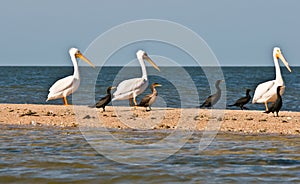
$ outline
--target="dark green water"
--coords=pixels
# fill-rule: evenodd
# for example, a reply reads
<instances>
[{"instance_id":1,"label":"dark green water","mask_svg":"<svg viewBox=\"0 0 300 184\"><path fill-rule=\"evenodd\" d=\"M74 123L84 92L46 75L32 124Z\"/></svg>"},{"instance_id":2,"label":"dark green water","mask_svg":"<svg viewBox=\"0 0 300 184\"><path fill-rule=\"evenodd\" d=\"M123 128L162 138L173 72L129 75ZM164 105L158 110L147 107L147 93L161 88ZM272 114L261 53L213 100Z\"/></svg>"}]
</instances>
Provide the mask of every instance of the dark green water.
<instances>
[{"instance_id":1,"label":"dark green water","mask_svg":"<svg viewBox=\"0 0 300 184\"><path fill-rule=\"evenodd\" d=\"M184 146L174 154L161 161L144 165L123 164L107 158L93 149L85 139L78 129L58 129L38 127L20 127L2 126L0 138L0 183L7 183L236 183L264 183L268 182L300 183L300 137L271 135L259 136L236 135L228 134L218 135L212 143L203 152L198 149L201 133L194 133ZM112 131L113 135L121 139L131 140L129 144L137 144L155 142L171 133L167 131L149 131L145 132L133 131L119 131ZM106 140L100 140L101 144L105 144L109 147L116 146ZM125 152L135 154L132 149L124 150ZM130 164L130 155L127 160Z\"/></svg>"}]
</instances>

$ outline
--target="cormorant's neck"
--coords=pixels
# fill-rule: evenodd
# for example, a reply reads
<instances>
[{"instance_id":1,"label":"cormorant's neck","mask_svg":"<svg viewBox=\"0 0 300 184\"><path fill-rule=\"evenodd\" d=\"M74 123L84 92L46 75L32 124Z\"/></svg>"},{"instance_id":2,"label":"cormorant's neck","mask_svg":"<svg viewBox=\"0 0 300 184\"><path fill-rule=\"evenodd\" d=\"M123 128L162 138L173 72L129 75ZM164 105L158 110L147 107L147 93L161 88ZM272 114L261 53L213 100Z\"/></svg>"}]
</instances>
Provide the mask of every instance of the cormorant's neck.
<instances>
[{"instance_id":1,"label":"cormorant's neck","mask_svg":"<svg viewBox=\"0 0 300 184\"><path fill-rule=\"evenodd\" d=\"M250 91L247 91L246 94L246 96L250 96Z\"/></svg>"},{"instance_id":2,"label":"cormorant's neck","mask_svg":"<svg viewBox=\"0 0 300 184\"><path fill-rule=\"evenodd\" d=\"M220 86L219 87L220 83L217 83L215 86L218 92L221 91Z\"/></svg>"},{"instance_id":3,"label":"cormorant's neck","mask_svg":"<svg viewBox=\"0 0 300 184\"><path fill-rule=\"evenodd\" d=\"M280 89L278 89L277 92L277 96L280 97L281 97L280 93Z\"/></svg>"},{"instance_id":4,"label":"cormorant's neck","mask_svg":"<svg viewBox=\"0 0 300 184\"><path fill-rule=\"evenodd\" d=\"M152 94L157 95L157 91L154 86L151 86L151 88Z\"/></svg>"}]
</instances>

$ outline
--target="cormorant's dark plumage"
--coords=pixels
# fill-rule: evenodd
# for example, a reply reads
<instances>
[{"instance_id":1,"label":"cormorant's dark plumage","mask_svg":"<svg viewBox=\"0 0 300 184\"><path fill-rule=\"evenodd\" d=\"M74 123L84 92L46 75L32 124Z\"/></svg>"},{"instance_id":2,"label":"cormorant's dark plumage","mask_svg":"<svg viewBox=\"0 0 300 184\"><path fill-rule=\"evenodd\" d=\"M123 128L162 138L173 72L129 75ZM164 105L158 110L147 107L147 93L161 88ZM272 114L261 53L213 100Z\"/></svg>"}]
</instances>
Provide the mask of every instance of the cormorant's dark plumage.
<instances>
[{"instance_id":1,"label":"cormorant's dark plumage","mask_svg":"<svg viewBox=\"0 0 300 184\"><path fill-rule=\"evenodd\" d=\"M158 93L156 89L155 88L155 87L160 86L161 86L161 85L157 83L154 83L151 85L151 89L152 93L145 96L140 102L138 106L145 107L146 107L146 111L147 111L147 107L149 107L149 111L151 110L151 106L155 101L157 97Z\"/></svg>"},{"instance_id":2,"label":"cormorant's dark plumage","mask_svg":"<svg viewBox=\"0 0 300 184\"><path fill-rule=\"evenodd\" d=\"M246 92L246 96L241 98L237 100L234 104L228 106L236 106L241 108L242 111L244 108L247 109L246 107L243 106L249 102L251 98L250 94L249 94L251 90L249 89L247 89Z\"/></svg>"},{"instance_id":3,"label":"cormorant's dark plumage","mask_svg":"<svg viewBox=\"0 0 300 184\"><path fill-rule=\"evenodd\" d=\"M108 94L102 98L93 106L90 107L103 108L103 111L105 111L105 106L109 103L110 103L112 95L111 94L111 90L115 88L115 87L110 86L109 88L108 86L106 93Z\"/></svg>"},{"instance_id":4,"label":"cormorant's dark plumage","mask_svg":"<svg viewBox=\"0 0 300 184\"><path fill-rule=\"evenodd\" d=\"M214 94L209 96L205 101L200 107L200 108L205 107L211 107L216 104L219 100L221 96L221 90L219 86L220 84L223 80L217 80L215 84L215 86L217 90L218 91Z\"/></svg>"},{"instance_id":5,"label":"cormorant's dark plumage","mask_svg":"<svg viewBox=\"0 0 300 184\"><path fill-rule=\"evenodd\" d=\"M269 107L268 111L265 111L265 113L269 113L272 112L275 116L275 111L276 113L277 118L278 116L278 114L282 106L282 96L281 98L280 92L281 88L285 88L282 86L278 86L277 89L277 98L275 102L270 106L272 107Z\"/></svg>"}]
</instances>

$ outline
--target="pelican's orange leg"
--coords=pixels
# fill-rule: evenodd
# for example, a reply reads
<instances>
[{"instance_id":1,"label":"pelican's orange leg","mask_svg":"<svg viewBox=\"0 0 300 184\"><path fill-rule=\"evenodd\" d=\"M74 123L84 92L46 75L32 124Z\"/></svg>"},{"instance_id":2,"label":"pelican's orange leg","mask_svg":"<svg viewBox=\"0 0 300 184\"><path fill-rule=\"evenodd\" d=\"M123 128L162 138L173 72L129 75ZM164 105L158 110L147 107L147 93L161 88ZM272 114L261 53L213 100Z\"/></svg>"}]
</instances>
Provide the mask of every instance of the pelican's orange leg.
<instances>
[{"instance_id":1,"label":"pelican's orange leg","mask_svg":"<svg viewBox=\"0 0 300 184\"><path fill-rule=\"evenodd\" d=\"M129 104L132 108L134 105L133 98L129 98Z\"/></svg>"},{"instance_id":2,"label":"pelican's orange leg","mask_svg":"<svg viewBox=\"0 0 300 184\"><path fill-rule=\"evenodd\" d=\"M265 102L266 111L268 111L268 102Z\"/></svg>"},{"instance_id":3,"label":"pelican's orange leg","mask_svg":"<svg viewBox=\"0 0 300 184\"><path fill-rule=\"evenodd\" d=\"M63 97L64 104L65 106L69 105L66 97Z\"/></svg>"},{"instance_id":4,"label":"pelican's orange leg","mask_svg":"<svg viewBox=\"0 0 300 184\"><path fill-rule=\"evenodd\" d=\"M136 101L136 98L134 97L133 99L135 106L139 106L138 105Z\"/></svg>"},{"instance_id":5,"label":"pelican's orange leg","mask_svg":"<svg viewBox=\"0 0 300 184\"><path fill-rule=\"evenodd\" d=\"M129 98L129 104L131 108L131 110L135 110L135 105L133 101L133 98Z\"/></svg>"}]
</instances>

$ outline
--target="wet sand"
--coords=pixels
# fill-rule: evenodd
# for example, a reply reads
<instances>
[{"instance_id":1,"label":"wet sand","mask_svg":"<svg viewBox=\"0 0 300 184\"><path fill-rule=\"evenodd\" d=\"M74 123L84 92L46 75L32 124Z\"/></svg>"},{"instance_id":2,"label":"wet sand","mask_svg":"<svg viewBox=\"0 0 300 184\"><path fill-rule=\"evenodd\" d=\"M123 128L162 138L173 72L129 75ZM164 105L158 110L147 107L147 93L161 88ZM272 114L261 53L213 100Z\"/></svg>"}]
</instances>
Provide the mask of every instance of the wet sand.
<instances>
[{"instance_id":1,"label":"wet sand","mask_svg":"<svg viewBox=\"0 0 300 184\"><path fill-rule=\"evenodd\" d=\"M144 108L133 109L129 107L117 107L107 106L105 113L101 109L91 108L84 106L43 105L23 104L0 104L0 125L35 126L66 128L76 127L85 128L91 128L98 127L122 129L145 130L170 129L194 130L201 131L207 130L228 133L255 134L273 134L296 135L300 135L300 112L293 112L281 111L278 117L274 117L272 113L266 114L261 111L245 110L219 110L197 109L153 108L151 112L146 112Z\"/></svg>"}]
</instances>

